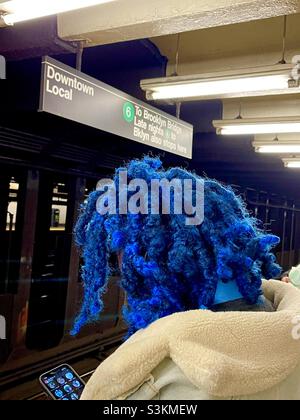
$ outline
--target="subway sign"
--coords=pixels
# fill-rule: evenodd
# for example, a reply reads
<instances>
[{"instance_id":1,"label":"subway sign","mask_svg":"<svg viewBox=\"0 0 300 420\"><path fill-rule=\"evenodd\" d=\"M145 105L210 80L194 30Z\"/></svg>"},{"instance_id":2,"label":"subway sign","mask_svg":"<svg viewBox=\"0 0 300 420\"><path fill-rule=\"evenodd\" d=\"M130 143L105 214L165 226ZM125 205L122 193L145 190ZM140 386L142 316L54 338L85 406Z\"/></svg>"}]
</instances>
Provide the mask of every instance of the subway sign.
<instances>
[{"instance_id":1,"label":"subway sign","mask_svg":"<svg viewBox=\"0 0 300 420\"><path fill-rule=\"evenodd\" d=\"M190 159L192 158L193 136L193 126L151 106L127 94L51 58L45 57L42 63L42 73L40 103L40 110L122 137Z\"/></svg>"}]
</instances>

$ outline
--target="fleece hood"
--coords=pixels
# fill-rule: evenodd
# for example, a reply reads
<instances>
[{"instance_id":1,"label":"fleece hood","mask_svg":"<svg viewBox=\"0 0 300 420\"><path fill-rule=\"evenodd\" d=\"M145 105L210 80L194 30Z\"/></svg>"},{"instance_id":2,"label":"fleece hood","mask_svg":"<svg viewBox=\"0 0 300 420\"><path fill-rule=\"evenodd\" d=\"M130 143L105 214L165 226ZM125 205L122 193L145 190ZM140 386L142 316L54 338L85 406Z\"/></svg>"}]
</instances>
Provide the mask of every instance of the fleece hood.
<instances>
[{"instance_id":1,"label":"fleece hood","mask_svg":"<svg viewBox=\"0 0 300 420\"><path fill-rule=\"evenodd\" d=\"M300 363L300 341L295 334L295 323L300 315L300 291L293 286L274 281L263 282L264 296L271 301L277 312L215 312L199 310L174 314L156 321L147 328L136 333L111 356L101 364L87 385L83 395L84 399L99 399L108 400L117 398L142 384L155 368L166 358L171 358L184 374L195 386L213 396L224 398L231 396L249 395L269 389L285 380Z\"/></svg>"}]
</instances>

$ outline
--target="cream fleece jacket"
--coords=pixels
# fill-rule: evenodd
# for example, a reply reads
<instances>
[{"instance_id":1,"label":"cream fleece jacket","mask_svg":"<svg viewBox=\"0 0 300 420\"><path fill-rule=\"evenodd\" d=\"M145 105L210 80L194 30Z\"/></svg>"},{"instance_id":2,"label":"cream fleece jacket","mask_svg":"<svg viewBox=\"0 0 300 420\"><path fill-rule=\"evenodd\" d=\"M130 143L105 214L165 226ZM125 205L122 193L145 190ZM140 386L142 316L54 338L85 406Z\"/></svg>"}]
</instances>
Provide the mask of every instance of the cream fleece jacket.
<instances>
[{"instance_id":1,"label":"cream fleece jacket","mask_svg":"<svg viewBox=\"0 0 300 420\"><path fill-rule=\"evenodd\" d=\"M237 398L241 396L249 397L284 385L291 398L300 398L300 291L294 287L277 281L263 282L264 296L274 304L276 312L215 312L199 310L174 314L156 321L147 328L138 332L127 341L111 356L101 364L85 388L82 398L87 400L138 399L138 390L148 383L153 392L139 394L142 399L162 399L163 385L155 386L155 382L164 383L163 377L174 377L168 382L168 392L164 395L169 399L199 399L216 398ZM273 399L279 392L273 392L268 396ZM176 382L185 383L181 388L176 387Z\"/></svg>"}]
</instances>

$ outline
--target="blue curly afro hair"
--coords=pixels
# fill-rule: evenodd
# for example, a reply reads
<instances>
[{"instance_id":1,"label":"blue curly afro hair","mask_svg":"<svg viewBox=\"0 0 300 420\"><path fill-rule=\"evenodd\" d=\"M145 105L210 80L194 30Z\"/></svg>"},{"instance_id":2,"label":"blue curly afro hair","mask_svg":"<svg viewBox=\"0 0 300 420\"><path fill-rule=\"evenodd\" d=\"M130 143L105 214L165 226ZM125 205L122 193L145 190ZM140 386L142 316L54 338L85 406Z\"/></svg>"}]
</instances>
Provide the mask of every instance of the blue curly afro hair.
<instances>
[{"instance_id":1,"label":"blue curly afro hair","mask_svg":"<svg viewBox=\"0 0 300 420\"><path fill-rule=\"evenodd\" d=\"M231 188L225 186L214 180L200 178L196 175L180 168L163 169L161 161L157 158L146 157L141 160L132 160L127 167L117 169L114 179L118 189L119 171L128 170L128 183L132 179L137 178L145 180L149 187L152 179L187 179L204 181L205 204L204 221L200 226L186 226L186 215L166 214L153 215L133 214L124 215L117 211L117 215L100 215L95 208L101 192L97 191L92 192L84 205L75 230L77 244L82 250L84 263L82 270L84 297L80 313L75 322L72 334L76 335L85 324L98 321L103 307L102 297L105 292L110 274L109 261L110 255L115 252L123 255L121 286L127 294L127 302L122 312L129 327L129 335L147 326L154 321L173 313L202 308L212 308L218 281L228 282L236 281L240 292L249 304L256 304L261 294L262 278L270 279L276 277L281 271L271 250L280 242L278 237L267 234L259 228L258 221L249 215L241 198L237 196Z\"/></svg>"}]
</instances>

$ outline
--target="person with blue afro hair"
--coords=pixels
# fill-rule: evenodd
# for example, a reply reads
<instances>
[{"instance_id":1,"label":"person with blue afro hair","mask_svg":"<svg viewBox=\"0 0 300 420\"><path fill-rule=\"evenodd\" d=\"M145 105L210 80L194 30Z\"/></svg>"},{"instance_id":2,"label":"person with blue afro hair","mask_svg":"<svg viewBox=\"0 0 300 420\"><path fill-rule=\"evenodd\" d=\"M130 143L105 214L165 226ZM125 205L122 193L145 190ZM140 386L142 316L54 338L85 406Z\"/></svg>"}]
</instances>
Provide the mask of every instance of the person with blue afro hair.
<instances>
[{"instance_id":1,"label":"person with blue afro hair","mask_svg":"<svg viewBox=\"0 0 300 420\"><path fill-rule=\"evenodd\" d=\"M116 200L114 213L101 213L98 208L103 192L100 188L90 194L82 209L75 231L76 241L82 252L83 261L82 274L84 293L83 303L72 332L75 336L85 324L101 321L103 298L110 276L109 257L115 252L120 258L121 286L127 294L122 314L128 326L127 341L99 367L84 391L82 399L158 399L200 399L246 395L263 392L277 385L287 377L295 360L291 358L289 367L278 365L283 348L287 349L287 342L281 343L274 333L273 322L277 322L282 294L282 287L290 294L290 286L270 280L281 273L272 250L280 241L278 237L265 233L257 220L250 215L243 201L231 188L213 180L204 178L180 168L164 169L160 159L147 156L140 160L133 160L122 168L117 169L114 178L115 192L121 194L120 175L126 171L129 182L138 179L143 181L150 189L154 180L160 181L189 180L193 186L191 200L196 199L196 182L201 181L204 189L204 222L197 224L187 223L187 213L179 214L174 210L175 190L170 195L170 212L151 213L149 196L142 198L148 209L135 214L122 211L120 197ZM276 356L269 354L277 344ZM274 363L275 375L270 368L270 361ZM128 200L135 194L132 190L128 194Z\"/></svg>"}]
</instances>

